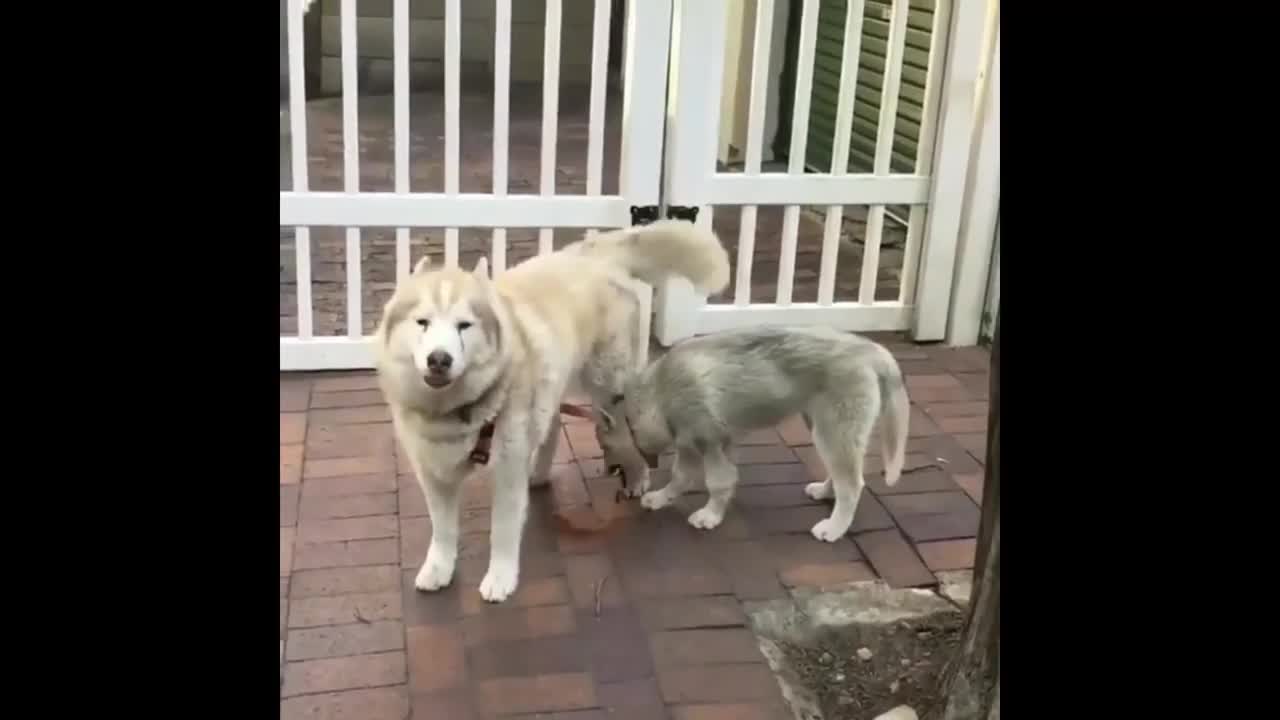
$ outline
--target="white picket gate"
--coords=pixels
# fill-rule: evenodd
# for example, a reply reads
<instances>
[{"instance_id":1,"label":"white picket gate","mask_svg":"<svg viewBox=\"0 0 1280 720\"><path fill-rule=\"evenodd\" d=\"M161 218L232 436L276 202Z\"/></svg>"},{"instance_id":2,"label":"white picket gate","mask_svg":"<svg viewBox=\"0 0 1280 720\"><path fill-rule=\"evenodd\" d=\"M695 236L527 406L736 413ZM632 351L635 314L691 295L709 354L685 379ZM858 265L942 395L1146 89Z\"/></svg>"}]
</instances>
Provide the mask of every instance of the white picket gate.
<instances>
[{"instance_id":1,"label":"white picket gate","mask_svg":"<svg viewBox=\"0 0 1280 720\"><path fill-rule=\"evenodd\" d=\"M858 42L846 42L833 165L828 175L803 172L819 0L803 0L790 164L786 173L760 173L766 75L774 0L757 0L755 56L744 173L716 173L715 161L728 11L733 0L629 0L626 5L620 183L617 195L601 194L610 0L595 0L586 195L555 195L555 159L561 40L562 0L546 0L540 194L508 194L508 134L513 0L494 0L493 192L459 193L459 111L461 0L444 0L444 193L410 192L409 75L409 0L393 0L394 90L394 192L361 192L359 185L356 0L340 0L344 163L342 192L308 191L303 31L304 0L289 0L287 25L293 190L280 192L280 225L296 227L297 337L281 337L281 370L371 368L373 341L362 332L360 245L362 227L396 227L396 274L403 278L409 271L409 227L445 228L445 263L458 262L458 228L493 228L490 262L497 273L506 266L507 228L540 228L539 253L551 251L552 228L604 228L630 225L632 206L669 205L700 207L698 222L709 223L714 205L742 206L734 303L711 306L680 281L658 288L653 315L657 338L665 344L694 334L759 323L785 322L819 324L855 331L911 329L916 339L942 339L946 326L974 114L974 89L987 0L938 0L916 174L889 173L898 81L902 67L908 0L894 0L874 171L863 175L846 173ZM346 227L347 335L313 335L309 226ZM756 206L785 204L776 302L750 303ZM828 207L817 303L791 302L800 205ZM841 210L844 205L869 205L860 295L856 302L833 301ZM894 302L873 301L885 204L911 205L901 292ZM864 0L850 0L846 40L859 37ZM637 330L639 340L649 336L647 323Z\"/></svg>"}]
</instances>

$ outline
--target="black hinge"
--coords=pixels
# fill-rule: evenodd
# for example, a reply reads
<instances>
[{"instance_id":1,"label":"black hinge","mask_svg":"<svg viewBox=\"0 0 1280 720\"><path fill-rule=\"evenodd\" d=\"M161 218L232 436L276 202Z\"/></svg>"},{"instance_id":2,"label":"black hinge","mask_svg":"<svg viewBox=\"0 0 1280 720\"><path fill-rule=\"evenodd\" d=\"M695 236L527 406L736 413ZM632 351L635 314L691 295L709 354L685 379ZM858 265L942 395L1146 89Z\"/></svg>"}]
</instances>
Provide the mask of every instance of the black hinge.
<instances>
[{"instance_id":1,"label":"black hinge","mask_svg":"<svg viewBox=\"0 0 1280 720\"><path fill-rule=\"evenodd\" d=\"M696 222L699 211L699 206L674 206L668 206L667 213L667 218L672 219L685 220L691 222Z\"/></svg>"},{"instance_id":2,"label":"black hinge","mask_svg":"<svg viewBox=\"0 0 1280 720\"><path fill-rule=\"evenodd\" d=\"M658 205L648 205L644 206L630 206L631 220L633 226L646 225L656 221L660 218Z\"/></svg>"}]
</instances>

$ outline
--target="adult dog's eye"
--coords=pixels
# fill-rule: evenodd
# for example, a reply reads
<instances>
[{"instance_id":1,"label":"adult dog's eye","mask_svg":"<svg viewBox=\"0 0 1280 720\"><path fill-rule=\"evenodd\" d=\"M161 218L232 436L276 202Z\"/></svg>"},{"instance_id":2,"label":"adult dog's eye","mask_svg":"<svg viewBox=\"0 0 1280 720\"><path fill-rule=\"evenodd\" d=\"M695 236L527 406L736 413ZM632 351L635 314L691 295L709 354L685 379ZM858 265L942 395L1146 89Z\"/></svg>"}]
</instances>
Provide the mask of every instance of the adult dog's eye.
<instances>
[{"instance_id":1,"label":"adult dog's eye","mask_svg":"<svg viewBox=\"0 0 1280 720\"><path fill-rule=\"evenodd\" d=\"M425 329L425 328L429 327L430 321L427 319L419 319L415 322L420 326Z\"/></svg>"},{"instance_id":2,"label":"adult dog's eye","mask_svg":"<svg viewBox=\"0 0 1280 720\"><path fill-rule=\"evenodd\" d=\"M464 331L469 328L472 327L472 323L464 321L457 323L457 328L459 332Z\"/></svg>"}]
</instances>

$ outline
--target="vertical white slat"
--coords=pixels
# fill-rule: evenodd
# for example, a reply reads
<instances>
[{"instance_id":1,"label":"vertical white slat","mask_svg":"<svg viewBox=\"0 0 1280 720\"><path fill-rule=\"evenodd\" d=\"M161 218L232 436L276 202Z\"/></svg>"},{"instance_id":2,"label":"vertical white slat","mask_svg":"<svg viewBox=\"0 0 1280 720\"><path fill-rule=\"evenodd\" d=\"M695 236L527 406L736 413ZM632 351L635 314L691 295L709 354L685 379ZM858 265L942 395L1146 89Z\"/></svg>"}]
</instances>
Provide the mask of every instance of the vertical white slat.
<instances>
[{"instance_id":1,"label":"vertical white slat","mask_svg":"<svg viewBox=\"0 0 1280 720\"><path fill-rule=\"evenodd\" d=\"M409 84L409 0L393 0L393 80L395 193L410 193L410 148L411 144L409 114L410 89ZM411 268L409 228L396 228L396 276L398 281L402 281L408 277Z\"/></svg>"},{"instance_id":2,"label":"vertical white slat","mask_svg":"<svg viewBox=\"0 0 1280 720\"><path fill-rule=\"evenodd\" d=\"M983 96L978 134L966 187L965 207L962 213L946 340L949 345L968 346L977 344L981 330L984 302L992 260L992 247L996 233L1000 186L1000 40L998 23L994 29L986 82L981 92Z\"/></svg>"},{"instance_id":3,"label":"vertical white slat","mask_svg":"<svg viewBox=\"0 0 1280 720\"><path fill-rule=\"evenodd\" d=\"M599 196L602 192L603 156L603 142L605 121L608 63L610 15L612 0L595 0L592 40L593 44L589 112L588 143L586 177L586 195ZM595 231L588 231L587 236L591 235Z\"/></svg>"},{"instance_id":4,"label":"vertical white slat","mask_svg":"<svg viewBox=\"0 0 1280 720\"><path fill-rule=\"evenodd\" d=\"M672 66L670 61L672 22L672 0L645 0L626 3L626 28L622 44L624 70L623 74L619 193L630 205L654 205L659 204L663 166L664 128L666 123L668 79Z\"/></svg>"},{"instance_id":5,"label":"vertical white slat","mask_svg":"<svg viewBox=\"0 0 1280 720\"><path fill-rule=\"evenodd\" d=\"M649 24L646 33L631 33L627 45L653 47L653 55L660 56L660 49L667 46L665 32L674 32L671 63L661 67L669 84L670 103L658 102L667 109L665 159L660 174L665 185L664 204L699 207L697 225L710 229L712 218L711 207L705 202L707 182L714 177L719 124L719 102L724 70L729 0L684 0L677 5L679 11L668 28ZM653 334L660 344L667 346L694 334L707 300L684 278L672 278L657 284L654 305ZM640 101L624 106L624 114L640 108ZM651 159L662 160L663 155L650 153ZM638 154L646 152L642 146L635 149ZM660 91L662 86L655 83L653 91Z\"/></svg>"},{"instance_id":6,"label":"vertical white slat","mask_svg":"<svg viewBox=\"0 0 1280 720\"><path fill-rule=\"evenodd\" d=\"M555 170L558 129L558 99L561 44L562 0L546 0L543 82L540 192L542 196L555 196ZM553 251L553 229L541 228L539 232L539 256Z\"/></svg>"},{"instance_id":7,"label":"vertical white slat","mask_svg":"<svg viewBox=\"0 0 1280 720\"><path fill-rule=\"evenodd\" d=\"M672 0L647 0L643 3L626 2L625 32L620 46L624 68L622 82L622 105L619 193L631 205L658 205L661 198L664 161L664 137L668 108L668 81L671 69ZM646 353L651 332L663 325L662 304L655 301L655 289L645 284L641 291L642 305L640 323L636 330Z\"/></svg>"},{"instance_id":8,"label":"vertical white slat","mask_svg":"<svg viewBox=\"0 0 1280 720\"><path fill-rule=\"evenodd\" d=\"M495 14L493 155L493 192L496 197L504 197L508 194L509 140L509 122L510 72L512 17L512 0L496 0ZM496 277L506 269L507 228L494 228L492 235L490 264L492 276Z\"/></svg>"},{"instance_id":9,"label":"vertical white slat","mask_svg":"<svg viewBox=\"0 0 1280 720\"><path fill-rule=\"evenodd\" d=\"M748 175L758 175L761 171L762 153L771 43L774 0L757 0L746 143L743 174ZM750 304L750 298L757 214L758 206L748 205L742 208L741 214L735 283L735 305L744 307Z\"/></svg>"},{"instance_id":10,"label":"vertical white slat","mask_svg":"<svg viewBox=\"0 0 1280 720\"><path fill-rule=\"evenodd\" d=\"M445 166L444 189L446 194L458 194L459 188L460 104L459 100L461 13L460 0L445 0ZM458 228L445 228L445 266L457 266L459 251Z\"/></svg>"},{"instance_id":11,"label":"vertical white slat","mask_svg":"<svg viewBox=\"0 0 1280 720\"><path fill-rule=\"evenodd\" d=\"M354 193L359 191L358 81L357 63L358 57L356 23L356 0L342 0L340 7L340 17L344 161L343 170L345 192ZM362 293L361 272L361 228L349 226L346 230L346 251L347 335L355 340L363 336L361 297Z\"/></svg>"},{"instance_id":12,"label":"vertical white slat","mask_svg":"<svg viewBox=\"0 0 1280 720\"><path fill-rule=\"evenodd\" d=\"M288 0L288 15L286 23L288 48L291 161L292 186L294 192L307 192L309 188L307 160L307 113L305 101L304 24L305 0ZM310 238L309 227L295 227L295 268L298 338L311 339L313 332Z\"/></svg>"},{"instance_id":13,"label":"vertical white slat","mask_svg":"<svg viewBox=\"0 0 1280 720\"><path fill-rule=\"evenodd\" d=\"M1000 301L1000 235L999 218L997 214L993 243L993 247L988 276L988 284L984 303L983 320L980 332L981 338L990 342L993 338L995 318L998 314Z\"/></svg>"},{"instance_id":14,"label":"vertical white slat","mask_svg":"<svg viewBox=\"0 0 1280 720\"><path fill-rule=\"evenodd\" d=\"M914 341L935 341L945 337L961 214L975 119L975 89L983 59L981 50L988 17L989 4L978 0L955 0L951 12L938 110L936 147L928 204L929 208L920 257L913 316L912 337Z\"/></svg>"},{"instance_id":15,"label":"vertical white slat","mask_svg":"<svg viewBox=\"0 0 1280 720\"><path fill-rule=\"evenodd\" d=\"M872 172L877 176L884 176L890 173L903 61L905 52L905 43L909 4L908 0L894 0L889 27L889 39L881 92L881 104L877 127L877 137ZM874 302L879 266L879 253L883 232L885 209L884 205L874 205L869 208L859 291L859 303L870 304Z\"/></svg>"},{"instance_id":16,"label":"vertical white slat","mask_svg":"<svg viewBox=\"0 0 1280 720\"><path fill-rule=\"evenodd\" d=\"M791 141L788 163L788 175L803 175L807 148L809 113L814 68L819 7L818 0L804 0L803 6L791 129ZM792 298L799 223L799 205L787 205L784 211L779 259L779 270L776 292L776 303L781 306L790 305ZM897 0L904 5L907 0Z\"/></svg>"},{"instance_id":17,"label":"vertical white slat","mask_svg":"<svg viewBox=\"0 0 1280 720\"><path fill-rule=\"evenodd\" d=\"M758 207L754 205L745 205L741 210L735 278L734 304L739 307L745 307L750 305L753 256Z\"/></svg>"},{"instance_id":18,"label":"vertical white slat","mask_svg":"<svg viewBox=\"0 0 1280 720\"><path fill-rule=\"evenodd\" d=\"M852 128L865 5L865 0L848 0L846 11L840 81L833 143L831 173L834 177L847 174ZM843 220L843 206L836 205L828 207L825 219L818 288L818 304L828 306L833 304L839 249L839 238Z\"/></svg>"},{"instance_id":19,"label":"vertical white slat","mask_svg":"<svg viewBox=\"0 0 1280 720\"><path fill-rule=\"evenodd\" d=\"M918 137L916 161L916 174L926 176L931 173L936 134L936 123L949 26L952 0L937 0L930 35L930 51L927 61L922 120ZM927 209L926 205L912 205L909 213L900 286L899 301L905 304L913 302L919 269L918 265Z\"/></svg>"}]
</instances>

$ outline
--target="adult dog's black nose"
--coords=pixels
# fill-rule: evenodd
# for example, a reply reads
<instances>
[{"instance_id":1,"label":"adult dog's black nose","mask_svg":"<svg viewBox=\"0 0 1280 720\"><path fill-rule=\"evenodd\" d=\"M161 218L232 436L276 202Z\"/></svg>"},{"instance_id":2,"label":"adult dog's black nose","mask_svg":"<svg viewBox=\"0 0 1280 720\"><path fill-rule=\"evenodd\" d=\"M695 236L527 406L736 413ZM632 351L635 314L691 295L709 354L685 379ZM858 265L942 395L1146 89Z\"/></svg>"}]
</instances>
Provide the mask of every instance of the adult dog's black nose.
<instances>
[{"instance_id":1,"label":"adult dog's black nose","mask_svg":"<svg viewBox=\"0 0 1280 720\"><path fill-rule=\"evenodd\" d=\"M452 364L452 358L450 354L444 351L438 350L430 353L427 358L427 366L429 371L434 372L443 372L449 370Z\"/></svg>"}]
</instances>

